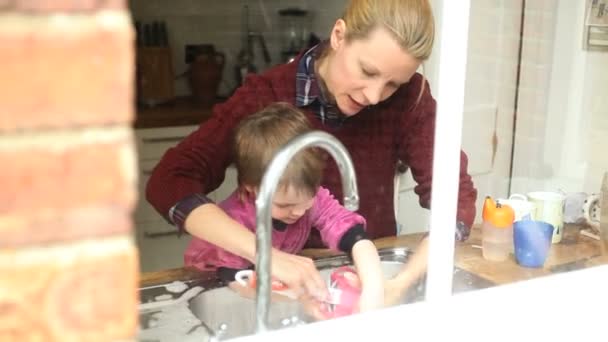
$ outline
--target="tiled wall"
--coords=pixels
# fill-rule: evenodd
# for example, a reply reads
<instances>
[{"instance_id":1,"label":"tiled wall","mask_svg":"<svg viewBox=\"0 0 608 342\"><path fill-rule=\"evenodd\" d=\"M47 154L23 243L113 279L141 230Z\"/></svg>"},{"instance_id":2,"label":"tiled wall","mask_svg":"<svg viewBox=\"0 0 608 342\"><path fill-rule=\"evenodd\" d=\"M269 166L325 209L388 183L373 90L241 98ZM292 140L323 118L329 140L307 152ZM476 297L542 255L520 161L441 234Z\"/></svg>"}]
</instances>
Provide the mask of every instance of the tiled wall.
<instances>
[{"instance_id":1,"label":"tiled wall","mask_svg":"<svg viewBox=\"0 0 608 342\"><path fill-rule=\"evenodd\" d=\"M595 52L589 54L587 61L588 65L586 73L586 83L583 91L584 95L584 103L581 112L582 116L580 121L588 121L588 135L583 132L579 135L584 138L579 146L582 158L587 167L583 178L582 191L590 192L598 192L600 187L600 180L603 174L608 171L608 157L606 157L606 150L608 146L608 95L608 52Z\"/></svg>"},{"instance_id":2,"label":"tiled wall","mask_svg":"<svg viewBox=\"0 0 608 342\"><path fill-rule=\"evenodd\" d=\"M530 0L525 2L521 59L519 59L520 29L522 14L522 1L500 1L472 0L471 5L462 145L469 158L469 169L479 193L477 204L477 222L481 221L480 210L484 196L504 197L511 191L523 193L540 189L595 192L604 171L608 169L608 158L600 157L608 142L607 108L608 68L608 53L582 53L583 2L572 2L565 0ZM401 215L400 221L406 226L404 232L423 230L428 226L428 212L416 207L417 197L410 191L405 191L400 195L402 206L415 214ZM511 145L515 138L512 185L509 190L509 169L511 161ZM517 95L516 134L513 138L513 126ZM404 190L409 190L414 184L410 181L404 183ZM517 76L519 62L521 68L518 85ZM492 146L495 133L496 147Z\"/></svg>"},{"instance_id":3,"label":"tiled wall","mask_svg":"<svg viewBox=\"0 0 608 342\"><path fill-rule=\"evenodd\" d=\"M522 84L520 88L519 114L516 139L514 165L514 192L524 192L534 190L563 190L569 192L598 192L603 173L608 169L608 158L604 157L608 139L608 68L608 52L591 52L583 50L582 34L585 20L585 1L558 0L527 1L524 54L522 58Z\"/></svg>"},{"instance_id":4,"label":"tiled wall","mask_svg":"<svg viewBox=\"0 0 608 342\"><path fill-rule=\"evenodd\" d=\"M241 48L241 34L243 6L248 4L250 28L263 34L272 58L271 65L266 65L262 58L261 50L257 44L253 50L256 57L255 65L261 70L280 62L280 27L278 10L290 7L298 7L310 11L312 31L321 38L326 38L334 22L339 16L346 1L342 0L323 1L319 0L240 0L218 1L183 0L168 1L164 0L129 0L134 20L149 22L156 20L164 20L168 26L170 44L172 48L174 68L178 75L187 69L184 59L184 45L189 44L201 44L210 43L226 55L226 65L223 72L223 80L220 86L220 94L226 94L236 86L234 67L236 57ZM176 81L176 91L178 95L190 94L187 81L183 78Z\"/></svg>"},{"instance_id":5,"label":"tiled wall","mask_svg":"<svg viewBox=\"0 0 608 342\"><path fill-rule=\"evenodd\" d=\"M521 20L521 1L486 1L480 0L471 2L470 27L465 96L465 111L463 125L463 148L468 153L470 160L470 171L480 191L480 202L485 195L502 196L507 194L504 179L508 173L510 158L517 65L519 46L519 36Z\"/></svg>"},{"instance_id":6,"label":"tiled wall","mask_svg":"<svg viewBox=\"0 0 608 342\"><path fill-rule=\"evenodd\" d=\"M0 341L128 341L135 337L137 326L137 252L131 237L131 213L135 199L135 157L130 126L133 116L132 104L133 60L131 25L124 1L17 1L0 3L0 72L3 80L0 84L0 234Z\"/></svg>"},{"instance_id":7,"label":"tiled wall","mask_svg":"<svg viewBox=\"0 0 608 342\"><path fill-rule=\"evenodd\" d=\"M465 104L463 122L462 147L469 157L469 171L478 190L477 211L477 222L481 222L481 208L484 196L489 195L497 197L507 196L514 108L516 75L518 57L522 2L513 0L472 0L470 15L465 93ZM412 191L414 184L410 176L401 185L402 191L399 196L401 210L399 220L403 227L401 233L409 233L428 229L429 212L419 207L417 195ZM437 40L438 45L440 37L438 31ZM438 65L429 65L431 69ZM438 61L438 55L433 60Z\"/></svg>"},{"instance_id":8,"label":"tiled wall","mask_svg":"<svg viewBox=\"0 0 608 342\"><path fill-rule=\"evenodd\" d=\"M468 57L466 79L462 142L463 148L469 157L469 171L478 190L477 207L477 222L481 222L481 211L483 199L488 195L498 198L508 195L508 176L511 157L511 151L516 79L521 21L522 1L504 0L499 1L473 0L471 4Z\"/></svg>"},{"instance_id":9,"label":"tiled wall","mask_svg":"<svg viewBox=\"0 0 608 342\"><path fill-rule=\"evenodd\" d=\"M527 192L539 186L537 181L551 176L554 171L551 166L551 162L544 158L544 152L547 142L546 129L548 122L547 112L550 95L550 83L554 60L554 44L557 13L556 2L547 0L526 1L520 77L518 92L518 105L513 174L513 192Z\"/></svg>"}]
</instances>

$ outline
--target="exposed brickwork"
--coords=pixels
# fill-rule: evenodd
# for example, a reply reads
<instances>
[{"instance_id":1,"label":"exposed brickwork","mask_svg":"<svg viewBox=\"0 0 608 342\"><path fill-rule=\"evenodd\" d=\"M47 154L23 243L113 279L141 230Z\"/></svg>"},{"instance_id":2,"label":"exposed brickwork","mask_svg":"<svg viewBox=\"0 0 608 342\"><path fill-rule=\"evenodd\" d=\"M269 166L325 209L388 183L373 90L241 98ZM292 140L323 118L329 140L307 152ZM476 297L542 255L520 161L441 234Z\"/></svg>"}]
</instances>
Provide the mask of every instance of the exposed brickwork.
<instances>
[{"instance_id":1,"label":"exposed brickwork","mask_svg":"<svg viewBox=\"0 0 608 342\"><path fill-rule=\"evenodd\" d=\"M0 0L0 161L0 331L0 341L119 341L134 340L137 331L138 285L139 272L137 252L131 237L131 218L137 190L134 145L130 125L133 115L133 34L125 0Z\"/></svg>"},{"instance_id":2,"label":"exposed brickwork","mask_svg":"<svg viewBox=\"0 0 608 342\"><path fill-rule=\"evenodd\" d=\"M106 128L102 129L89 129L76 132L56 132L49 134L6 135L0 138L0 165L11 165L0 169L0 199L0 248L20 246L30 244L68 241L85 237L102 236L130 231L131 223L129 219L136 199L136 169L133 142L130 130L123 128Z\"/></svg>"},{"instance_id":3,"label":"exposed brickwork","mask_svg":"<svg viewBox=\"0 0 608 342\"><path fill-rule=\"evenodd\" d=\"M103 138L104 131L99 130L74 136L58 134L39 139L27 137L17 140L7 136L0 138L0 165L11 166L0 170L0 210L0 215L19 213L27 216L39 212L49 213L82 207L99 206L111 206L128 210L132 209L135 199L135 170L134 151L130 137L118 137L109 141L96 141ZM26 142L31 138L33 143Z\"/></svg>"},{"instance_id":4,"label":"exposed brickwork","mask_svg":"<svg viewBox=\"0 0 608 342\"><path fill-rule=\"evenodd\" d=\"M107 341L132 337L136 329L137 321L136 317L137 303L135 289L137 285L137 262L136 251L128 239L112 239L49 248L27 249L16 251L3 249L0 253L0 270L3 279L0 283L0 341Z\"/></svg>"},{"instance_id":5,"label":"exposed brickwork","mask_svg":"<svg viewBox=\"0 0 608 342\"><path fill-rule=\"evenodd\" d=\"M12 8L13 2L13 0L0 0L0 11L7 10L10 8Z\"/></svg>"},{"instance_id":6,"label":"exposed brickwork","mask_svg":"<svg viewBox=\"0 0 608 342\"><path fill-rule=\"evenodd\" d=\"M130 232L132 228L131 214L126 210L114 207L89 207L61 211L53 210L40 212L36 211L29 215L19 214L21 213L0 215L0 249L28 246L39 244L48 244L54 242L66 242L84 238L100 237L118 234L125 234Z\"/></svg>"},{"instance_id":7,"label":"exposed brickwork","mask_svg":"<svg viewBox=\"0 0 608 342\"><path fill-rule=\"evenodd\" d=\"M92 15L60 16L37 16L14 14L3 15L0 19L0 67L3 76L0 85L0 131L11 131L16 129L71 127L131 122L133 115L133 71L132 26L127 15L116 10Z\"/></svg>"}]
</instances>

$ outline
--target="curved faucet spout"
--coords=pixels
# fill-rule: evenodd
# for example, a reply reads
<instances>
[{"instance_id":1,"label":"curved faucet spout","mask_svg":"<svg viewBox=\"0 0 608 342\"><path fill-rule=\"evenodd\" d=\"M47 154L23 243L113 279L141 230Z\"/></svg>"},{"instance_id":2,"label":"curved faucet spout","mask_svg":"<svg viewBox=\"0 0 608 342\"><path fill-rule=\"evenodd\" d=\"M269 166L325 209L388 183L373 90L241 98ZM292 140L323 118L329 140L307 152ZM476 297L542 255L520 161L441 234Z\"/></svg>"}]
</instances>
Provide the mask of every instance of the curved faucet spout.
<instances>
[{"instance_id":1,"label":"curved faucet spout","mask_svg":"<svg viewBox=\"0 0 608 342\"><path fill-rule=\"evenodd\" d=\"M257 313L256 332L262 332L268 330L268 315L270 303L271 263L271 239L272 235L271 212L273 198L279 181L289 162L299 151L309 147L319 147L329 152L336 162L340 171L344 197L343 206L349 210L354 211L358 209L359 201L355 171L349 154L345 147L334 137L327 133L319 131L313 131L294 138L279 150L268 166L265 173L255 202L256 206L256 271L258 280L256 286L256 309Z\"/></svg>"}]
</instances>

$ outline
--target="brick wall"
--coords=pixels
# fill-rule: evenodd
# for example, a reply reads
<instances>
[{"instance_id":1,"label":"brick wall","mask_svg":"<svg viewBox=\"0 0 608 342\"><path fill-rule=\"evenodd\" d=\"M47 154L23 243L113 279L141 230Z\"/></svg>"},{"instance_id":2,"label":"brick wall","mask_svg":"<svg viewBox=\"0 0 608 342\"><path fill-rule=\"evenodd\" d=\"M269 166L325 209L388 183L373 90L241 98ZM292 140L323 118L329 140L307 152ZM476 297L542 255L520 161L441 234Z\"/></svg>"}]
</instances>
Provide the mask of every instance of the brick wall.
<instances>
[{"instance_id":1,"label":"brick wall","mask_svg":"<svg viewBox=\"0 0 608 342\"><path fill-rule=\"evenodd\" d=\"M0 0L0 169L0 341L105 341L134 339L137 327L137 251L132 240L130 215L136 198L135 160L131 124L133 118L132 97L133 52L132 47L133 33L129 15L123 0Z\"/></svg>"}]
</instances>

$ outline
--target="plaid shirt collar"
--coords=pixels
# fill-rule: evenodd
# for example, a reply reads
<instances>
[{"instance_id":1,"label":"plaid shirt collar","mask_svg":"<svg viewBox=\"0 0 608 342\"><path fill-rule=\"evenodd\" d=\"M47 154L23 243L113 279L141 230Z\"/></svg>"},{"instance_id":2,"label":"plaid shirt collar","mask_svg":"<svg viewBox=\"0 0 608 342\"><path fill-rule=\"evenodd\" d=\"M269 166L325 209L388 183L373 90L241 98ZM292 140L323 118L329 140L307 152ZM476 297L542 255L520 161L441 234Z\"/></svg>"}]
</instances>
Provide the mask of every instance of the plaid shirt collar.
<instances>
[{"instance_id":1,"label":"plaid shirt collar","mask_svg":"<svg viewBox=\"0 0 608 342\"><path fill-rule=\"evenodd\" d=\"M299 107L309 107L321 121L322 123L337 127L341 125L346 118L339 110L337 106L331 103L325 99L321 90L315 74L314 64L319 54L325 47L327 43L320 43L304 53L297 66L296 79L296 95L295 104Z\"/></svg>"}]
</instances>

